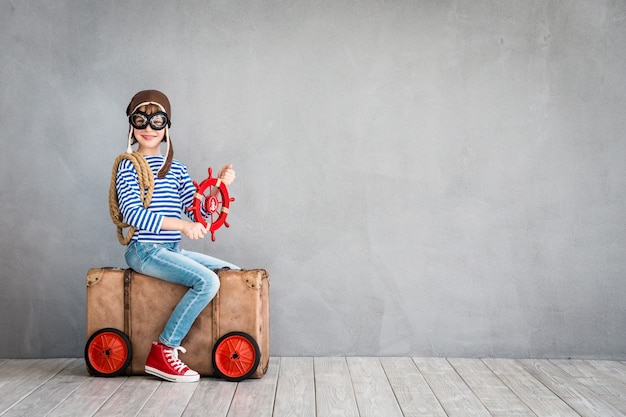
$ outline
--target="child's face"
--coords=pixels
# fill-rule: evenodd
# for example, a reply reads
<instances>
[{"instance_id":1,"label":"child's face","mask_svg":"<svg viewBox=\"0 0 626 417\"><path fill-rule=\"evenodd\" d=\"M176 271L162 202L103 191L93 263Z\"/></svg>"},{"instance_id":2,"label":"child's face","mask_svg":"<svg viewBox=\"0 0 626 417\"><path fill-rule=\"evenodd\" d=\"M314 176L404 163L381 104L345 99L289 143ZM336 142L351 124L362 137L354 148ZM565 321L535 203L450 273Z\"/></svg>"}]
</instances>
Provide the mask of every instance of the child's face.
<instances>
[{"instance_id":1,"label":"child's face","mask_svg":"<svg viewBox=\"0 0 626 417\"><path fill-rule=\"evenodd\" d=\"M165 113L155 105L149 104L150 105L140 107L130 118L131 125L133 130L133 134L139 145L138 152L147 155L160 155L160 145L164 138L165 134L165 128L168 123L168 119ZM143 127L134 127L136 126L145 126Z\"/></svg>"},{"instance_id":2,"label":"child's face","mask_svg":"<svg viewBox=\"0 0 626 417\"><path fill-rule=\"evenodd\" d=\"M155 130L149 125L142 129L138 129L133 127L134 136L137 141L139 145L138 152L145 155L161 155L160 145L163 140L165 133L164 129L159 130Z\"/></svg>"}]
</instances>

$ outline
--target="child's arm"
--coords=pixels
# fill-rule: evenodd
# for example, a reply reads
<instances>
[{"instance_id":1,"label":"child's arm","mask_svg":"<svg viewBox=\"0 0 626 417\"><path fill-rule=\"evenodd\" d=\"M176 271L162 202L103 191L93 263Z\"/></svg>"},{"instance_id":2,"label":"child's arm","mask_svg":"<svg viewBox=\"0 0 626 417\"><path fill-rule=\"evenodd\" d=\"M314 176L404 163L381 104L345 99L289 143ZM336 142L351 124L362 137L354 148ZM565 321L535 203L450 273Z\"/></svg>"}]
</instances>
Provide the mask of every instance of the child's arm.
<instances>
[{"instance_id":1,"label":"child's arm","mask_svg":"<svg viewBox=\"0 0 626 417\"><path fill-rule=\"evenodd\" d=\"M209 232L208 231L205 226L198 222L192 222L180 219L173 218L169 217L164 217L161 226L161 230L167 230L180 231L188 237L193 240L204 238L205 234Z\"/></svg>"},{"instance_id":2,"label":"child's arm","mask_svg":"<svg viewBox=\"0 0 626 417\"><path fill-rule=\"evenodd\" d=\"M122 160L119 165L116 177L116 188L120 211L125 223L138 229L145 230L156 234L160 231L163 216L157 213L152 212L144 207L135 169L129 160Z\"/></svg>"},{"instance_id":3,"label":"child's arm","mask_svg":"<svg viewBox=\"0 0 626 417\"><path fill-rule=\"evenodd\" d=\"M118 170L116 181L116 185L120 203L120 208L126 222L140 229L148 230L153 233L157 233L161 230L179 231L183 233L191 239L196 239L203 238L208 231L201 223L195 223L154 213L143 207L137 180L136 171L126 161L122 161Z\"/></svg>"}]
</instances>

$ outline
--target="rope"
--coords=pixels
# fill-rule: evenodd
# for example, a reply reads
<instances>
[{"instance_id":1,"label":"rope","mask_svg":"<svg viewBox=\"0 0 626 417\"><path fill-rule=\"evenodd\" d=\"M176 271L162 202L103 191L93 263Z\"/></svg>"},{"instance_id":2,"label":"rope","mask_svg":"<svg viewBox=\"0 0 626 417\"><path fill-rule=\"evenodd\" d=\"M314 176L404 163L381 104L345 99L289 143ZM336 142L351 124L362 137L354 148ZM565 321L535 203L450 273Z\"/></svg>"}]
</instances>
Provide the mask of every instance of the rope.
<instances>
[{"instance_id":1,"label":"rope","mask_svg":"<svg viewBox=\"0 0 626 417\"><path fill-rule=\"evenodd\" d=\"M149 207L154 189L154 176L147 162L143 156L136 151L131 154L127 153L120 154L116 159L113 165L109 194L109 210L112 221L116 225L118 241L123 245L127 245L136 231L135 227L131 226L123 221L123 216L120 210L116 186L116 179L119 165L123 159L130 160L138 175L138 179L139 187L144 208ZM129 228L125 236L123 232L124 228Z\"/></svg>"}]
</instances>

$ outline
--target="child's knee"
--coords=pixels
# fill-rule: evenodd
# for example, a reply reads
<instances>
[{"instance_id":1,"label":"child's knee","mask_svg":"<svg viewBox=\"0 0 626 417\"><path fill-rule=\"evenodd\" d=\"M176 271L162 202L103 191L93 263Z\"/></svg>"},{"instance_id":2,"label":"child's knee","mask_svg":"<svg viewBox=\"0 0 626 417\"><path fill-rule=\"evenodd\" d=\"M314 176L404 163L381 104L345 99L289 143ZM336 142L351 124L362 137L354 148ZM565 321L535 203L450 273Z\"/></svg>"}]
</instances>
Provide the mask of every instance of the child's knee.
<instances>
[{"instance_id":1,"label":"child's knee","mask_svg":"<svg viewBox=\"0 0 626 417\"><path fill-rule=\"evenodd\" d=\"M216 294L219 289L220 285L219 277L213 271L207 270L208 273L201 276L199 280L200 282L196 290L199 292L213 296Z\"/></svg>"}]
</instances>

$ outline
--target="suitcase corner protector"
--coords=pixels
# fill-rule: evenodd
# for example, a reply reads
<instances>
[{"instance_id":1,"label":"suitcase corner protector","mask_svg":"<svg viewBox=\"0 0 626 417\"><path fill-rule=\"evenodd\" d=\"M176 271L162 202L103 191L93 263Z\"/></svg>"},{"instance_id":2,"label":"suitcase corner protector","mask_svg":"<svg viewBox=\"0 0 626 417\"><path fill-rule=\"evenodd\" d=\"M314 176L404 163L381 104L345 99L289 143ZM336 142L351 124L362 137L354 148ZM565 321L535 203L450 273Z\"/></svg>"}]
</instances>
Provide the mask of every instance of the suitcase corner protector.
<instances>
[{"instance_id":1,"label":"suitcase corner protector","mask_svg":"<svg viewBox=\"0 0 626 417\"><path fill-rule=\"evenodd\" d=\"M89 287L96 284L101 281L102 278L104 274L104 272L106 268L90 268L87 273L86 278L86 286Z\"/></svg>"}]
</instances>

